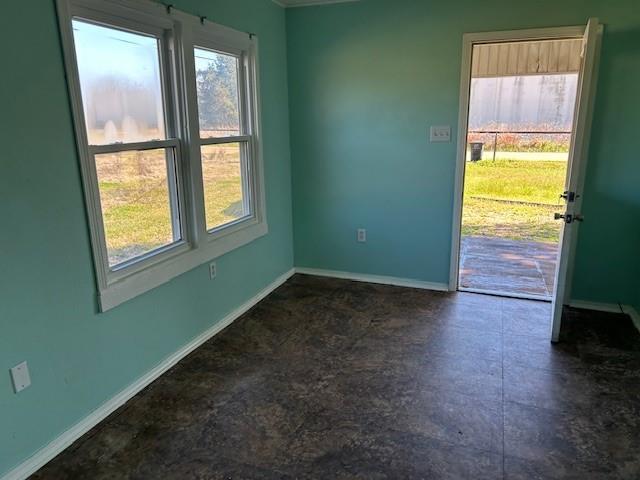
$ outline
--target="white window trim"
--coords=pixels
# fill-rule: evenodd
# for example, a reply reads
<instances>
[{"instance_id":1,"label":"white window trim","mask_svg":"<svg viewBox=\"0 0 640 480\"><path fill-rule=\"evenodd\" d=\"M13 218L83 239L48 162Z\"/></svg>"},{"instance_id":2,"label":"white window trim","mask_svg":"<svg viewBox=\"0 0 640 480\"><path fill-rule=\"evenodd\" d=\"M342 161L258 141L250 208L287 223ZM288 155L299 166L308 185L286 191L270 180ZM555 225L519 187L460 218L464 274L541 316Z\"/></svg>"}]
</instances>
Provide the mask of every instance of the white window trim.
<instances>
[{"instance_id":1,"label":"white window trim","mask_svg":"<svg viewBox=\"0 0 640 480\"><path fill-rule=\"evenodd\" d=\"M84 191L95 269L99 309L103 312L156 287L189 270L251 242L268 233L262 149L257 37L231 29L148 0L57 0L58 17ZM87 138L71 21L77 15L94 20L99 19L107 24L141 30L140 24L173 32L172 38L166 42L170 51L164 56L166 76L166 116L171 118L175 131L169 133L177 138L155 143L175 148L177 158L182 230L182 240L159 249L114 269L109 268L95 164ZM240 93L247 125L238 140L246 141L250 151L248 185L252 206L250 215L208 232L205 219L198 116L193 51L194 46L233 52L242 59L245 94ZM202 144L229 142L230 138L205 140ZM111 147L94 147L93 151Z\"/></svg>"}]
</instances>

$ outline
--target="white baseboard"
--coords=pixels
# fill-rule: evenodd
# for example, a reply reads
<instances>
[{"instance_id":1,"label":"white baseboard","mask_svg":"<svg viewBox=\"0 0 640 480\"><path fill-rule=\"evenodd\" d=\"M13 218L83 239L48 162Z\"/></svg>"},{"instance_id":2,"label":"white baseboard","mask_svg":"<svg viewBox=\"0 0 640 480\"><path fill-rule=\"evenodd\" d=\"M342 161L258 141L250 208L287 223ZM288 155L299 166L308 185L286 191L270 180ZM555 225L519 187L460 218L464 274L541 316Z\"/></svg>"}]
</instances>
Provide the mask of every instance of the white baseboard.
<instances>
[{"instance_id":1,"label":"white baseboard","mask_svg":"<svg viewBox=\"0 0 640 480\"><path fill-rule=\"evenodd\" d=\"M295 268L296 273L326 277L344 279L363 282L399 286L438 291L449 291L448 283L427 282L419 280L379 275L364 274L340 271L329 270L299 267Z\"/></svg>"},{"instance_id":2,"label":"white baseboard","mask_svg":"<svg viewBox=\"0 0 640 480\"><path fill-rule=\"evenodd\" d=\"M604 303L594 302L579 300L572 300L569 302L569 306L574 308L606 312L615 313L621 313L620 305L611 303Z\"/></svg>"},{"instance_id":3,"label":"white baseboard","mask_svg":"<svg viewBox=\"0 0 640 480\"><path fill-rule=\"evenodd\" d=\"M231 312L206 331L196 337L177 351L165 359L133 383L103 404L90 414L67 430L22 463L4 475L1 480L22 480L33 474L96 425L176 364L183 358L229 325L285 282L296 272L292 269L277 278L270 284L242 305Z\"/></svg>"}]
</instances>

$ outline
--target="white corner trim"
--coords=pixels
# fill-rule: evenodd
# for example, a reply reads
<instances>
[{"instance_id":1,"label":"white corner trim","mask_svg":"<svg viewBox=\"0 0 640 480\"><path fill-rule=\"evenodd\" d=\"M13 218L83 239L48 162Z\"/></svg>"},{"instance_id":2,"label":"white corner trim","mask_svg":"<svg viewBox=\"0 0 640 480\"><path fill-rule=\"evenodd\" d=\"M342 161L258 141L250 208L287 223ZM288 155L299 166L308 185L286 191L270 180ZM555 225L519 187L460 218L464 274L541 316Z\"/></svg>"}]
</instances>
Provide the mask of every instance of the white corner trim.
<instances>
[{"instance_id":1,"label":"white corner trim","mask_svg":"<svg viewBox=\"0 0 640 480\"><path fill-rule=\"evenodd\" d=\"M447 283L430 282L412 279L378 275L354 273L349 272L299 267L295 267L295 273L327 277L344 279L362 282L399 286L438 291L449 291Z\"/></svg>"},{"instance_id":2,"label":"white corner trim","mask_svg":"<svg viewBox=\"0 0 640 480\"><path fill-rule=\"evenodd\" d=\"M629 305L623 305L623 311L631 318L634 325L639 332L640 330L640 313L633 307Z\"/></svg>"},{"instance_id":3,"label":"white corner trim","mask_svg":"<svg viewBox=\"0 0 640 480\"><path fill-rule=\"evenodd\" d=\"M22 480L27 478L55 457L92 428L102 421L117 409L193 351L228 326L284 283L295 273L295 269L291 269L277 278L266 287L205 331L162 361L126 388L104 403L90 414L71 427L19 465L5 474L0 480Z\"/></svg>"}]
</instances>

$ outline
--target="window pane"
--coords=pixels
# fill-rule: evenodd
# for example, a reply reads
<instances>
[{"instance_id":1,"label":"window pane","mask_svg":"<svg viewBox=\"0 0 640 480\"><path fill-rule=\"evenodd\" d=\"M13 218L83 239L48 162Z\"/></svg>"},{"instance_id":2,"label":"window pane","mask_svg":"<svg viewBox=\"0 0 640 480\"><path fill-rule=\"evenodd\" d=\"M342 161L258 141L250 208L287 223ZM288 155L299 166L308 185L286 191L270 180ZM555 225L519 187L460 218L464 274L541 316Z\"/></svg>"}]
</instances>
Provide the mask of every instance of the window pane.
<instances>
[{"instance_id":1,"label":"window pane","mask_svg":"<svg viewBox=\"0 0 640 480\"><path fill-rule=\"evenodd\" d=\"M243 194L243 186L240 157L240 143L235 143L201 146L201 153L207 229L210 230L243 217L249 214Z\"/></svg>"},{"instance_id":2,"label":"window pane","mask_svg":"<svg viewBox=\"0 0 640 480\"><path fill-rule=\"evenodd\" d=\"M111 144L121 142L135 142L166 138L165 129L158 42L156 38L93 24L78 20L73 20L74 38L89 145Z\"/></svg>"},{"instance_id":3,"label":"window pane","mask_svg":"<svg viewBox=\"0 0 640 480\"><path fill-rule=\"evenodd\" d=\"M173 156L173 150L155 149L143 151L133 151L96 155L96 165L108 255L109 265L114 266L174 242L174 234L167 163L167 155Z\"/></svg>"},{"instance_id":4,"label":"window pane","mask_svg":"<svg viewBox=\"0 0 640 480\"><path fill-rule=\"evenodd\" d=\"M200 133L201 138L235 136L240 134L240 125L238 91L238 59L233 56L202 49L194 48L199 117Z\"/></svg>"}]
</instances>

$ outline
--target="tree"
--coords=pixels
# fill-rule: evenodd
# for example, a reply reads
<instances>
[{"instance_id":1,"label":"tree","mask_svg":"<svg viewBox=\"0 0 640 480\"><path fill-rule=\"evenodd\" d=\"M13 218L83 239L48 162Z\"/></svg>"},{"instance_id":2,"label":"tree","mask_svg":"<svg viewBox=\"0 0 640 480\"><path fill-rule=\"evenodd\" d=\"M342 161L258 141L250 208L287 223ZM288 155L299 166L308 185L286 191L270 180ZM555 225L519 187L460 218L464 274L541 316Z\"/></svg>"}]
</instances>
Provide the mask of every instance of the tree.
<instances>
[{"instance_id":1,"label":"tree","mask_svg":"<svg viewBox=\"0 0 640 480\"><path fill-rule=\"evenodd\" d=\"M209 59L206 69L201 69L196 72L199 114L201 128L211 130L237 130L239 123L237 72L237 58L225 55L215 55L214 59Z\"/></svg>"}]
</instances>

